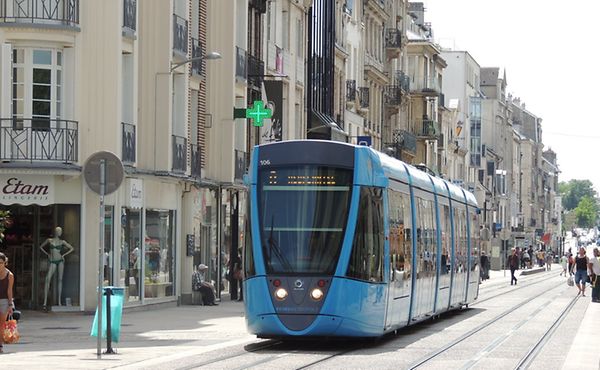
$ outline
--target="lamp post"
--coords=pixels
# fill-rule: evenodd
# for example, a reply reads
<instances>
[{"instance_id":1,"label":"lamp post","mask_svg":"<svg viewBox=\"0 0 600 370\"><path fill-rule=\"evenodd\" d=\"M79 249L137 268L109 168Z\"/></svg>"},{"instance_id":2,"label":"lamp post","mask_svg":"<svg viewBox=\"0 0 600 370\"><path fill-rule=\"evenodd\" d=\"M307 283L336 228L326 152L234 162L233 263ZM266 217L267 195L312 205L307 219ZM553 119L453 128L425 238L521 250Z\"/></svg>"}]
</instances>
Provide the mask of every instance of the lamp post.
<instances>
[{"instance_id":1,"label":"lamp post","mask_svg":"<svg viewBox=\"0 0 600 370\"><path fill-rule=\"evenodd\" d=\"M219 54L221 53L215 52L214 51L207 54L197 57L193 57L177 63L171 63L170 73L171 71L171 73L177 68L185 64L197 61L208 60L213 60L220 59L223 57Z\"/></svg>"}]
</instances>

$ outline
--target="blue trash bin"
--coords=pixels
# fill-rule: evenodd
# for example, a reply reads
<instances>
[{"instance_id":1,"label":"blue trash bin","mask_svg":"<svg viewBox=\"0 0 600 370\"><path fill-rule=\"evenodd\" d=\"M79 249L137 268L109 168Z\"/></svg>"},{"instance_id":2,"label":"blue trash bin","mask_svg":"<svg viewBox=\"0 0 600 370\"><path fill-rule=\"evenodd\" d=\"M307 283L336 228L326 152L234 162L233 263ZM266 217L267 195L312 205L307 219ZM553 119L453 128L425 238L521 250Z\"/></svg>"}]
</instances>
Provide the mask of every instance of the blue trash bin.
<instances>
[{"instance_id":1,"label":"blue trash bin","mask_svg":"<svg viewBox=\"0 0 600 370\"><path fill-rule=\"evenodd\" d=\"M124 288L108 286L103 288L102 307L102 338L106 338L107 334L107 323L106 312L107 302L106 296L109 292L113 292L110 298L111 330L111 340L115 342L119 342L121 328L122 314L124 299ZM98 333L98 311L96 308L96 311L91 330L91 336L97 337Z\"/></svg>"}]
</instances>

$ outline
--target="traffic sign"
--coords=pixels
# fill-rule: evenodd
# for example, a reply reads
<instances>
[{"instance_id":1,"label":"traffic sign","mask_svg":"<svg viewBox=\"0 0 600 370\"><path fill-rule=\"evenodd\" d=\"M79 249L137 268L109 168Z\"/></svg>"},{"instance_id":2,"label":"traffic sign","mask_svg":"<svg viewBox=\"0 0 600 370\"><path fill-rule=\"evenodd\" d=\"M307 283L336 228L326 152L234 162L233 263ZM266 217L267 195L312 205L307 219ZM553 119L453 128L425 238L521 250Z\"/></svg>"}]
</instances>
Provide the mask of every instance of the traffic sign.
<instances>
[{"instance_id":1,"label":"traffic sign","mask_svg":"<svg viewBox=\"0 0 600 370\"><path fill-rule=\"evenodd\" d=\"M99 151L90 156L85 163L83 168L84 178L89 188L97 194L101 194L101 161L104 160L105 176L104 192L100 195L107 195L117 190L123 181L124 173L123 166L120 159L113 153L106 151Z\"/></svg>"}]
</instances>

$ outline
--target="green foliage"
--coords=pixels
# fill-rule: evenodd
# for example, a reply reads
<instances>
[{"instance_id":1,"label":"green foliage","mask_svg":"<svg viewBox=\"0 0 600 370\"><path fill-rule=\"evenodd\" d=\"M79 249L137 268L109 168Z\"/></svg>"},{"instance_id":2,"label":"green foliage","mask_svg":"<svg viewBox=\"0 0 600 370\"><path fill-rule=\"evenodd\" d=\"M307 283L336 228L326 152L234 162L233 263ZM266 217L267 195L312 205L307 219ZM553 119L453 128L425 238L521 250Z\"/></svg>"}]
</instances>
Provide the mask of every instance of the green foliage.
<instances>
[{"instance_id":1,"label":"green foliage","mask_svg":"<svg viewBox=\"0 0 600 370\"><path fill-rule=\"evenodd\" d=\"M579 227L590 228L596 226L596 221L598 217L598 205L594 198L584 196L580 201L575 210L576 219Z\"/></svg>"},{"instance_id":2,"label":"green foliage","mask_svg":"<svg viewBox=\"0 0 600 370\"><path fill-rule=\"evenodd\" d=\"M561 182L559 185L559 191L562 196L562 205L565 210L572 210L578 207L581 200L585 197L587 197L593 200L595 199L597 194L593 187L592 181L588 180L571 180L567 183Z\"/></svg>"},{"instance_id":3,"label":"green foliage","mask_svg":"<svg viewBox=\"0 0 600 370\"><path fill-rule=\"evenodd\" d=\"M0 210L0 241L3 240L4 236L4 232L7 226L10 221L9 216L9 212Z\"/></svg>"}]
</instances>

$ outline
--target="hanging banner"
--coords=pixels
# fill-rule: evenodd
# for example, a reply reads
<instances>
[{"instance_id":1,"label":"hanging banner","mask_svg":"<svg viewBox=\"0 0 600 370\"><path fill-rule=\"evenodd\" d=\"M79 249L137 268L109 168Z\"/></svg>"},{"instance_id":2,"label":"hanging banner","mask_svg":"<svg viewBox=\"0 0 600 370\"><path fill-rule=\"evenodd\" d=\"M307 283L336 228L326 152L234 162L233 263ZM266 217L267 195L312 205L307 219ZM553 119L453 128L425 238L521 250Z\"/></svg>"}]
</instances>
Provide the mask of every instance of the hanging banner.
<instances>
[{"instance_id":1,"label":"hanging banner","mask_svg":"<svg viewBox=\"0 0 600 370\"><path fill-rule=\"evenodd\" d=\"M128 191L129 192L128 197L128 207L135 209L139 209L143 208L143 197L144 199L143 190L143 180L141 179L130 178L128 180L129 184Z\"/></svg>"},{"instance_id":2,"label":"hanging banner","mask_svg":"<svg viewBox=\"0 0 600 370\"><path fill-rule=\"evenodd\" d=\"M282 141L283 137L282 127L283 109L283 81L264 81L263 84L264 88L263 93L263 100L266 100L265 105L272 111L272 115L271 119L265 119L263 125L260 130L260 143L265 143L277 141Z\"/></svg>"},{"instance_id":3,"label":"hanging banner","mask_svg":"<svg viewBox=\"0 0 600 370\"><path fill-rule=\"evenodd\" d=\"M0 175L0 204L5 205L15 204L26 205L31 205L35 204L44 206L54 204L55 186L54 176L9 174L7 175Z\"/></svg>"}]
</instances>

